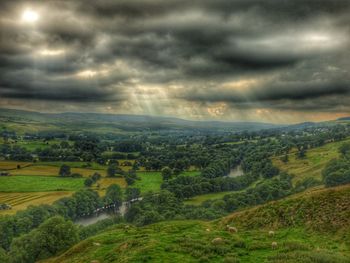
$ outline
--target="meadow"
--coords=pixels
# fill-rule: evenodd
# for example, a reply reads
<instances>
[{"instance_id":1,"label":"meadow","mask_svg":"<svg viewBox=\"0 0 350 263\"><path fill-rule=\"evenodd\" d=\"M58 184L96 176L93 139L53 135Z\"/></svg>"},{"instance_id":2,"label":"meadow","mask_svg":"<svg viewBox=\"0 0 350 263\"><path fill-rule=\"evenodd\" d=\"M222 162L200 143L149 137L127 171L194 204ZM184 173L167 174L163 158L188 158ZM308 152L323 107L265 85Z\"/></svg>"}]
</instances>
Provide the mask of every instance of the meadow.
<instances>
[{"instance_id":1,"label":"meadow","mask_svg":"<svg viewBox=\"0 0 350 263\"><path fill-rule=\"evenodd\" d=\"M70 196L74 192L64 191L53 191L49 192L27 192L23 193L19 192L11 193L0 192L0 203L5 203L11 205L12 209L8 210L4 210L0 211L0 215L5 214L13 214L18 211L26 209L28 206L33 205L50 204L57 200L61 198Z\"/></svg>"},{"instance_id":2,"label":"meadow","mask_svg":"<svg viewBox=\"0 0 350 263\"><path fill-rule=\"evenodd\" d=\"M13 192L32 192L55 191L76 191L84 188L84 178L66 178L43 176L4 176L0 178L0 192L4 192L8 193Z\"/></svg>"},{"instance_id":3,"label":"meadow","mask_svg":"<svg viewBox=\"0 0 350 263\"><path fill-rule=\"evenodd\" d=\"M350 226L349 211L344 209L350 200L350 186L345 186L332 189L327 189L293 199L278 201L234 213L224 218L209 222L192 220L182 220L157 223L142 227L119 225L110 228L96 236L87 239L74 246L60 256L42 261L49 263L107 262L245 262L249 263L262 262L282 263L311 262L315 263L334 262L344 263L349 262L350 254L349 244L350 238L348 230ZM226 228L227 224L237 227L238 233L230 233ZM220 242L214 243L215 238L220 238ZM328 220L332 220L335 224L330 224ZM274 241L276 246L272 247ZM274 231L271 236L270 231Z\"/></svg>"},{"instance_id":4,"label":"meadow","mask_svg":"<svg viewBox=\"0 0 350 263\"><path fill-rule=\"evenodd\" d=\"M232 193L232 191L227 191L223 192L220 192L207 194L199 195L195 196L184 201L185 204L192 205L200 205L205 201L210 200L214 200L223 198L226 195Z\"/></svg>"},{"instance_id":5,"label":"meadow","mask_svg":"<svg viewBox=\"0 0 350 263\"><path fill-rule=\"evenodd\" d=\"M273 164L281 170L289 174L294 175L293 182L294 183L308 177L312 177L321 181L322 177L322 171L328 162L339 157L339 148L343 143L350 142L350 138L345 140L336 142L328 143L320 147L315 148L311 149L306 152L306 157L301 159L296 158L296 152L294 151L288 154L288 159L289 159L287 163L282 162L279 157L272 158Z\"/></svg>"}]
</instances>

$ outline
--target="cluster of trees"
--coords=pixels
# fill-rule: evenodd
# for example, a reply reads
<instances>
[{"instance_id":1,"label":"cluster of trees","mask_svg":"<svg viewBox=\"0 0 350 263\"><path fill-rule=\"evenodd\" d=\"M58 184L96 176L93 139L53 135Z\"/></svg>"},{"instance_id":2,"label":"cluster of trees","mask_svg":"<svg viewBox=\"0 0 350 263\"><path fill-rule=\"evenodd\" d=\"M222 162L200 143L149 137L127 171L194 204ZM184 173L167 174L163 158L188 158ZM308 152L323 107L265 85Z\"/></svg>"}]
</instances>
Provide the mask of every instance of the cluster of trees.
<instances>
[{"instance_id":1,"label":"cluster of trees","mask_svg":"<svg viewBox=\"0 0 350 263\"><path fill-rule=\"evenodd\" d=\"M70 221L64 219L63 217L55 216L47 220L37 228L28 233L21 236L13 240L9 253L10 263L33 263L40 259L44 259L64 251L79 241L78 230L76 226Z\"/></svg>"},{"instance_id":2,"label":"cluster of trees","mask_svg":"<svg viewBox=\"0 0 350 263\"><path fill-rule=\"evenodd\" d=\"M218 200L210 200L205 202L200 206L184 205L180 198L177 197L175 193L170 192L166 190L156 193L151 192L144 195L143 200L132 204L126 215L125 219L129 222L139 225L144 225L153 223L164 220L185 219L213 219L242 208L265 203L272 200L276 200L282 198L295 192L291 181L292 177L286 174L282 174L274 178L265 180L258 184L253 188L248 189L227 195L223 198Z\"/></svg>"},{"instance_id":3,"label":"cluster of trees","mask_svg":"<svg viewBox=\"0 0 350 263\"><path fill-rule=\"evenodd\" d=\"M93 184L97 182L97 181L101 179L101 175L99 173L95 172L94 174L85 179L84 184L85 186L89 187Z\"/></svg>"},{"instance_id":4,"label":"cluster of trees","mask_svg":"<svg viewBox=\"0 0 350 263\"><path fill-rule=\"evenodd\" d=\"M23 263L33 263L37 261L57 254L67 249L80 240L98 232L98 231L116 223L122 222L122 218L118 217L109 219L92 226L86 227L78 227L71 222L77 219L94 213L99 209L103 207L112 207L117 208L122 204L123 196L121 188L117 185L112 185L107 188L105 197L100 198L96 192L89 190L78 191L70 197L63 198L57 201L52 205L47 205L33 206L12 216L6 216L0 217L0 262ZM139 196L139 189L128 189L128 196L133 199L135 196Z\"/></svg>"},{"instance_id":5,"label":"cluster of trees","mask_svg":"<svg viewBox=\"0 0 350 263\"><path fill-rule=\"evenodd\" d=\"M66 197L58 200L52 205L44 205L29 207L28 209L18 212L12 216L6 216L0 217L0 247L6 250L10 247L13 238L17 237L30 231L36 228L48 218L58 215L62 216L67 219L75 220L79 218L94 213L98 207L99 208L103 206L103 202L96 192L89 190L83 190L75 193L70 197Z\"/></svg>"},{"instance_id":6,"label":"cluster of trees","mask_svg":"<svg viewBox=\"0 0 350 263\"><path fill-rule=\"evenodd\" d=\"M133 168L127 171L122 170L117 164L110 164L107 169L107 176L110 177L124 177L128 185L130 185L134 184L135 181L138 180L137 173L136 175L136 170Z\"/></svg>"},{"instance_id":7,"label":"cluster of trees","mask_svg":"<svg viewBox=\"0 0 350 263\"><path fill-rule=\"evenodd\" d=\"M207 167L202 170L201 175L202 177L209 178L213 178L227 176L230 172L231 168L239 164L239 160L238 160L234 158L224 158L210 163Z\"/></svg>"},{"instance_id":8,"label":"cluster of trees","mask_svg":"<svg viewBox=\"0 0 350 263\"><path fill-rule=\"evenodd\" d=\"M181 175L173 179L164 182L161 186L162 189L167 190L175 194L176 198L189 198L198 195L216 192L229 191L241 190L245 188L257 179L250 174L246 174L246 175L233 178L229 177L206 178L201 176L185 176Z\"/></svg>"},{"instance_id":9,"label":"cluster of trees","mask_svg":"<svg viewBox=\"0 0 350 263\"><path fill-rule=\"evenodd\" d=\"M339 149L340 155L341 153L341 158L330 161L324 169L322 173L323 177L323 180L326 186L326 187L330 187L350 183L350 143L344 143Z\"/></svg>"}]
</instances>

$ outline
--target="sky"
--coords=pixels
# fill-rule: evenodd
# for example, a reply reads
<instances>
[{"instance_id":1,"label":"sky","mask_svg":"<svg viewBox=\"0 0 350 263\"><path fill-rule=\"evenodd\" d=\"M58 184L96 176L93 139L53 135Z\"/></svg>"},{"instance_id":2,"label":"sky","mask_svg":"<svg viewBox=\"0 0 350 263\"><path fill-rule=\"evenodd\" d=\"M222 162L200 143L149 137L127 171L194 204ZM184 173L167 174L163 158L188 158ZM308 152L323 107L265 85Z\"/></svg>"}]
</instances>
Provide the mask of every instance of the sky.
<instances>
[{"instance_id":1,"label":"sky","mask_svg":"<svg viewBox=\"0 0 350 263\"><path fill-rule=\"evenodd\" d=\"M0 5L0 107L50 112L95 112L171 116L194 120L254 121L280 123L293 123L307 121L322 121L350 115L350 0L192 0L119 0L29 1L1 0Z\"/></svg>"}]
</instances>

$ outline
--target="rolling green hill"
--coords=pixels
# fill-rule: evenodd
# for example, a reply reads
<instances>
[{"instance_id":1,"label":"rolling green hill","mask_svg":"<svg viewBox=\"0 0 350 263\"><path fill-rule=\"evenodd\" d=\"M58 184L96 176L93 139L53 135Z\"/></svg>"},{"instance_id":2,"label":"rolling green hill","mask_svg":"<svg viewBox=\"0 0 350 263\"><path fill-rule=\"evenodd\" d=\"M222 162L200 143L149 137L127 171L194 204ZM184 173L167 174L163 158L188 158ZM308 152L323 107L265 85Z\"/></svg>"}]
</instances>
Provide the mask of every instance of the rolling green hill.
<instances>
[{"instance_id":1,"label":"rolling green hill","mask_svg":"<svg viewBox=\"0 0 350 263\"><path fill-rule=\"evenodd\" d=\"M296 158L296 151L292 151L288 156L289 161L286 163L282 162L277 156L272 159L274 165L283 171L289 174L294 175L293 182L304 179L308 177L312 177L316 179L321 180L322 169L323 170L327 163L333 159L339 158L339 147L345 143L350 142L349 137L348 139L336 142L328 143L320 147L310 149L306 153L306 157L301 159Z\"/></svg>"},{"instance_id":2,"label":"rolling green hill","mask_svg":"<svg viewBox=\"0 0 350 263\"><path fill-rule=\"evenodd\" d=\"M14 130L18 132L33 132L53 130L60 131L68 130L89 131L93 128L95 133L107 133L109 132L116 133L124 131L129 131L166 130L210 130L223 131L227 130L234 131L241 131L248 130L255 131L259 130L280 127L285 125L277 125L268 123L250 122L235 122L213 121L195 121L187 120L171 117L166 117L139 115L113 114L85 113L74 113L70 112L53 114L54 113L44 113L29 111L6 109L0 108L0 127L6 127L7 129Z\"/></svg>"},{"instance_id":3,"label":"rolling green hill","mask_svg":"<svg viewBox=\"0 0 350 263\"><path fill-rule=\"evenodd\" d=\"M185 220L179 221L163 222L139 228L132 226L118 225L98 235L83 241L75 246L59 257L49 259L42 262L60 263L89 262L99 263L118 262L273 262L277 263L316 262L350 262L350 185L342 187L312 191L305 194L292 197L235 213L220 220L210 222ZM227 224L237 227L238 233L229 233L226 229ZM276 247L271 246L274 241ZM268 231L274 231L273 235ZM214 238L219 238L214 242Z\"/></svg>"}]
</instances>

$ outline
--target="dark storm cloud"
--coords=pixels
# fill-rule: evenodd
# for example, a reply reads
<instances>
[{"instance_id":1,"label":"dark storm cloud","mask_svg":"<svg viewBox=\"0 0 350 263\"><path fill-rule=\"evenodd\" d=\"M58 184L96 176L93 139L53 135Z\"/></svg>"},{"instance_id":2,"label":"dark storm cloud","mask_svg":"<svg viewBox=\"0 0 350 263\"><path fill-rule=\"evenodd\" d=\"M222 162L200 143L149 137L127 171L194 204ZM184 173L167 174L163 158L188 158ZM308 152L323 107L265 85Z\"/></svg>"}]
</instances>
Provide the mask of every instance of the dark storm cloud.
<instances>
[{"instance_id":1,"label":"dark storm cloud","mask_svg":"<svg viewBox=\"0 0 350 263\"><path fill-rule=\"evenodd\" d=\"M326 101L327 98L341 97L340 106L350 107L349 102L343 99L349 97L350 39L350 1L344 0L323 1L313 0L276 1L272 0L215 0L175 1L147 0L123 1L102 0L98 1L0 1L1 27L0 56L0 96L4 98L78 102L115 102L128 101L134 92L135 83L166 86L175 84L183 88L175 91L168 89L169 95L186 102L224 102L234 106L257 107L262 104L268 107L289 108L293 105L299 110L311 108L310 100L315 102ZM20 12L29 7L41 14L39 21L33 24L20 21ZM224 88L226 83L242 80L259 79L252 84L242 88ZM333 110L334 106L324 102L319 108ZM313 103L311 107L317 110L317 103Z\"/></svg>"}]
</instances>

